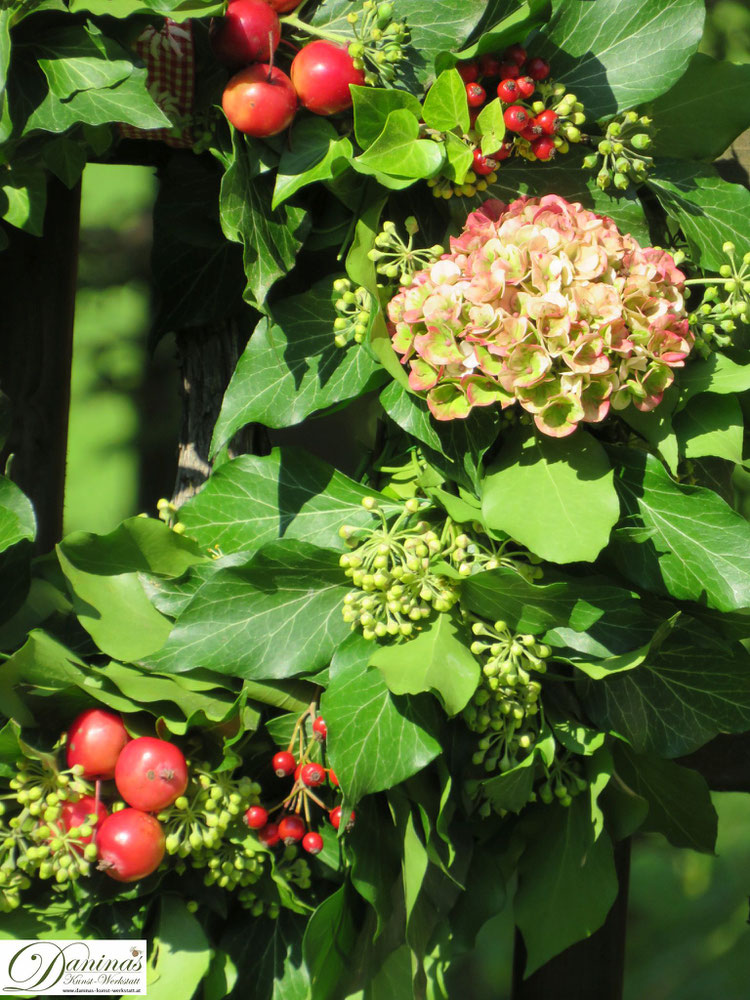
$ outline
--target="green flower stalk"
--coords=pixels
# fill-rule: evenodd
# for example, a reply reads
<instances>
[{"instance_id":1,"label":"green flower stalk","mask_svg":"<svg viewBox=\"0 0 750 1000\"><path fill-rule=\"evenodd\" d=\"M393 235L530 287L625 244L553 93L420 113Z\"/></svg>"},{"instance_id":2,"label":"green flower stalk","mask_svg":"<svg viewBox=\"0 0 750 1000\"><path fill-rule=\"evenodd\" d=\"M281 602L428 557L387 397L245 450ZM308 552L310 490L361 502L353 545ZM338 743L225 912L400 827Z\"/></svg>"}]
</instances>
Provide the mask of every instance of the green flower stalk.
<instances>
[{"instance_id":1,"label":"green flower stalk","mask_svg":"<svg viewBox=\"0 0 750 1000\"><path fill-rule=\"evenodd\" d=\"M727 240L722 248L727 257L727 262L719 267L719 277L687 279L686 286L707 285L701 304L689 316L690 327L696 338L696 349L704 358L717 349L729 346L732 342L731 334L736 331L738 323L747 325L750 321L750 252L744 254L741 263L737 261L735 245Z\"/></svg>"},{"instance_id":2,"label":"green flower stalk","mask_svg":"<svg viewBox=\"0 0 750 1000\"><path fill-rule=\"evenodd\" d=\"M375 238L375 246L368 254L369 258L375 262L377 272L389 279L397 279L401 285L409 284L417 271L435 261L444 253L443 245L437 244L429 248L418 248L414 246L414 238L419 229L416 219L411 215L405 221L408 243L401 238L394 223L389 221L385 222L381 231Z\"/></svg>"},{"instance_id":3,"label":"green flower stalk","mask_svg":"<svg viewBox=\"0 0 750 1000\"><path fill-rule=\"evenodd\" d=\"M584 157L583 166L587 169L598 169L597 184L603 191L612 186L620 190L627 190L631 183L639 184L645 180L654 160L645 152L651 147L653 133L652 120L645 116L640 116L634 111L629 111L608 124L605 136L598 144L597 151Z\"/></svg>"}]
</instances>

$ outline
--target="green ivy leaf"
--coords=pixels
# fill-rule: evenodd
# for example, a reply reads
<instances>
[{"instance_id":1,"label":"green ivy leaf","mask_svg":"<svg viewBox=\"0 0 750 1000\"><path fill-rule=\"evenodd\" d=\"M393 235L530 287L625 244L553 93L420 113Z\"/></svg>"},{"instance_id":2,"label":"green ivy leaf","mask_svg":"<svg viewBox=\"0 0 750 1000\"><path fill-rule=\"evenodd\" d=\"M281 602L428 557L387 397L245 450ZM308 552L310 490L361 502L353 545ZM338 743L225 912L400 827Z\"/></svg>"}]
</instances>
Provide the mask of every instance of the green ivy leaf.
<instances>
[{"instance_id":1,"label":"green ivy leaf","mask_svg":"<svg viewBox=\"0 0 750 1000\"><path fill-rule=\"evenodd\" d=\"M305 962L311 978L310 1000L330 1000L341 995L342 982L349 979L357 935L349 896L352 889L345 883L324 900L310 916L305 932L302 945Z\"/></svg>"},{"instance_id":2,"label":"green ivy leaf","mask_svg":"<svg viewBox=\"0 0 750 1000\"><path fill-rule=\"evenodd\" d=\"M531 796L535 774L536 754L532 753L517 765L505 772L477 783L481 791L481 795L489 801L496 810L500 810L518 813L529 803Z\"/></svg>"},{"instance_id":3,"label":"green ivy leaf","mask_svg":"<svg viewBox=\"0 0 750 1000\"><path fill-rule=\"evenodd\" d=\"M367 149L383 131L388 117L392 111L404 109L410 112L418 119L422 117L422 105L414 95L405 90L379 88L363 86L351 86L353 102L354 129L357 142L363 150Z\"/></svg>"},{"instance_id":4,"label":"green ivy leaf","mask_svg":"<svg viewBox=\"0 0 750 1000\"><path fill-rule=\"evenodd\" d=\"M509 437L496 462L489 470L483 482L482 505L484 521L490 528L503 531L544 559L555 562L593 561L608 542L611 530L619 517L620 509L613 482L613 474L604 448L580 427L573 435L561 440L538 435Z\"/></svg>"},{"instance_id":5,"label":"green ivy leaf","mask_svg":"<svg viewBox=\"0 0 750 1000\"><path fill-rule=\"evenodd\" d=\"M706 393L691 400L685 408L675 416L674 427L681 453L688 459L709 456L719 457L738 464L742 463L744 425L742 409L735 396Z\"/></svg>"},{"instance_id":6,"label":"green ivy leaf","mask_svg":"<svg viewBox=\"0 0 750 1000\"><path fill-rule=\"evenodd\" d=\"M148 996L154 1000L169 1000L184 990L186 994L197 989L208 970L211 959L211 951L208 939L200 923L187 909L186 901L174 894L162 894L159 904L159 915L154 934L148 968Z\"/></svg>"},{"instance_id":7,"label":"green ivy leaf","mask_svg":"<svg viewBox=\"0 0 750 1000\"><path fill-rule=\"evenodd\" d=\"M22 540L34 541L36 533L36 521L34 511L31 503L22 491L8 478L0 475L0 553Z\"/></svg>"},{"instance_id":8,"label":"green ivy leaf","mask_svg":"<svg viewBox=\"0 0 750 1000\"><path fill-rule=\"evenodd\" d=\"M87 161L86 154L82 144L66 137L62 136L45 143L41 152L43 164L71 190L80 179Z\"/></svg>"},{"instance_id":9,"label":"green ivy leaf","mask_svg":"<svg viewBox=\"0 0 750 1000\"><path fill-rule=\"evenodd\" d=\"M158 654L148 657L148 666L169 673L180 673L196 667L208 668L224 674L261 680L289 677L305 672L311 673L327 665L333 653L350 631L341 614L341 604L348 589L346 578L338 565L338 554L290 538L267 545L242 566L229 566L218 571L201 586L177 621L165 646Z\"/></svg>"},{"instance_id":10,"label":"green ivy leaf","mask_svg":"<svg viewBox=\"0 0 750 1000\"><path fill-rule=\"evenodd\" d=\"M225 553L256 550L278 537L295 538L326 548L343 550L347 547L337 532L343 523L369 527L374 518L361 504L362 499L375 493L344 475L309 452L293 448L281 448L264 457L242 456L225 464L215 471L201 491L180 509L180 519L190 535L207 548L215 545ZM393 501L379 495L379 503L387 516L401 508Z\"/></svg>"},{"instance_id":11,"label":"green ivy leaf","mask_svg":"<svg viewBox=\"0 0 750 1000\"><path fill-rule=\"evenodd\" d=\"M750 124L750 113L744 98L750 89L750 65L738 65L731 62L717 60L701 51L693 55L686 71L668 92L649 104L644 110L653 119L656 129L650 155L703 160L713 160L719 157Z\"/></svg>"},{"instance_id":12,"label":"green ivy leaf","mask_svg":"<svg viewBox=\"0 0 750 1000\"><path fill-rule=\"evenodd\" d=\"M267 293L276 281L294 267L297 253L308 233L310 223L307 213L303 208L295 206L272 207L274 181L267 173L259 175L260 166L251 141L235 130L233 134L233 158L222 180L220 194L220 218L223 231L228 240L243 244L243 255L247 284L244 296L250 304L264 310Z\"/></svg>"},{"instance_id":13,"label":"green ivy leaf","mask_svg":"<svg viewBox=\"0 0 750 1000\"><path fill-rule=\"evenodd\" d=\"M480 112L475 123L476 130L481 139L481 152L486 156L498 151L505 136L506 129L502 104L498 98L489 102Z\"/></svg>"},{"instance_id":14,"label":"green ivy leaf","mask_svg":"<svg viewBox=\"0 0 750 1000\"><path fill-rule=\"evenodd\" d=\"M248 919L235 921L228 924L221 941L221 947L230 954L239 971L240 982L253 982L253 1000L310 1000L310 978L302 956L302 939L308 919L283 909L278 919Z\"/></svg>"},{"instance_id":15,"label":"green ivy leaf","mask_svg":"<svg viewBox=\"0 0 750 1000\"><path fill-rule=\"evenodd\" d=\"M746 223L750 210L750 191L742 185L729 183L723 180L712 167L699 165L694 162L660 159L646 181L656 195L667 213L679 223L701 267L715 272L727 260L721 246L728 240L735 243L739 257L750 250L750 237Z\"/></svg>"},{"instance_id":16,"label":"green ivy leaf","mask_svg":"<svg viewBox=\"0 0 750 1000\"><path fill-rule=\"evenodd\" d=\"M463 184L467 173L471 169L473 162L473 151L454 133L450 132L445 135L445 147L446 161L441 171L442 175L458 184Z\"/></svg>"},{"instance_id":17,"label":"green ivy leaf","mask_svg":"<svg viewBox=\"0 0 750 1000\"><path fill-rule=\"evenodd\" d=\"M586 632L598 623L616 621L626 614L628 633L632 635L633 622L629 613L640 605L634 594L598 578L569 579L540 585L531 583L514 570L507 568L499 568L470 576L462 583L462 604L472 611L490 620L503 619L516 631L539 635L565 625L579 632ZM622 651L632 648L631 640Z\"/></svg>"},{"instance_id":18,"label":"green ivy leaf","mask_svg":"<svg viewBox=\"0 0 750 1000\"><path fill-rule=\"evenodd\" d=\"M641 526L653 531L647 541L632 544L616 543L615 550L620 567L631 580L655 592L669 593L677 599L698 601L722 611L730 611L750 606L750 525L710 489L680 485L673 481L656 458L636 450L617 449L618 472L616 483L626 512L635 526Z\"/></svg>"},{"instance_id":19,"label":"green ivy leaf","mask_svg":"<svg viewBox=\"0 0 750 1000\"><path fill-rule=\"evenodd\" d=\"M5 196L7 206L2 217L8 224L36 236L42 236L47 196L47 186L44 170L38 166L11 166L9 170L3 170L0 186L0 194Z\"/></svg>"},{"instance_id":20,"label":"green ivy leaf","mask_svg":"<svg viewBox=\"0 0 750 1000\"><path fill-rule=\"evenodd\" d=\"M331 675L329 686L321 697L321 710L328 727L327 752L348 804L355 805L363 796L395 786L420 770L441 753L441 746L435 736L436 720L432 705L423 699L407 696L394 700L379 670L366 666L373 651L363 638L341 669Z\"/></svg>"},{"instance_id":21,"label":"green ivy leaf","mask_svg":"<svg viewBox=\"0 0 750 1000\"><path fill-rule=\"evenodd\" d=\"M589 801L581 795L567 809L561 806L545 807L542 815L537 811L535 824L519 864L519 882L514 905L515 920L523 936L527 953L526 976L573 943L589 936L601 926L617 894L618 886L610 838L605 831L595 840Z\"/></svg>"},{"instance_id":22,"label":"green ivy leaf","mask_svg":"<svg viewBox=\"0 0 750 1000\"><path fill-rule=\"evenodd\" d=\"M415 694L430 692L437 694L447 714L452 717L464 708L477 688L480 677L479 664L468 648L467 634L456 616L447 613L439 615L411 640L377 648L370 660L370 665L378 667L390 691L395 694Z\"/></svg>"},{"instance_id":23,"label":"green ivy leaf","mask_svg":"<svg viewBox=\"0 0 750 1000\"><path fill-rule=\"evenodd\" d=\"M272 210L276 208L303 187L317 181L330 180L346 169L353 154L352 144L346 136L341 137L332 124L325 119L315 117L301 119L293 124L281 155L273 193Z\"/></svg>"},{"instance_id":24,"label":"green ivy leaf","mask_svg":"<svg viewBox=\"0 0 750 1000\"><path fill-rule=\"evenodd\" d=\"M106 37L92 23L86 25L77 25L46 32L33 46L38 63L46 77L52 94L63 101L78 92L112 87L129 77L135 68L125 49L112 39Z\"/></svg>"},{"instance_id":25,"label":"green ivy leaf","mask_svg":"<svg viewBox=\"0 0 750 1000\"><path fill-rule=\"evenodd\" d=\"M663 834L673 846L711 853L715 850L718 819L707 782L698 772L651 754L635 754L626 744L618 743L613 747L617 774L631 790L648 802L648 814L641 828L645 832L658 832Z\"/></svg>"},{"instance_id":26,"label":"green ivy leaf","mask_svg":"<svg viewBox=\"0 0 750 1000\"><path fill-rule=\"evenodd\" d=\"M620 733L638 753L648 752L671 758L692 752L720 732L745 732L750 726L750 656L739 643L729 644L715 637L696 620L684 619L653 657L636 669L605 680L580 682L579 687L587 713L602 730Z\"/></svg>"},{"instance_id":27,"label":"green ivy leaf","mask_svg":"<svg viewBox=\"0 0 750 1000\"><path fill-rule=\"evenodd\" d=\"M533 27L543 24L548 18L550 4L549 0L524 0L519 4L505 0L489 0L478 31L473 32L477 40L459 52L441 52L436 60L436 67L439 71L460 61L473 59L479 55L489 52L495 53L500 52L509 44L526 37Z\"/></svg>"},{"instance_id":28,"label":"green ivy leaf","mask_svg":"<svg viewBox=\"0 0 750 1000\"><path fill-rule=\"evenodd\" d=\"M713 353L706 359L699 359L692 362L679 374L679 408L683 407L692 397L701 393L726 394L741 393L750 388L750 354L743 352L734 352L732 358L723 353Z\"/></svg>"},{"instance_id":29,"label":"green ivy leaf","mask_svg":"<svg viewBox=\"0 0 750 1000\"><path fill-rule=\"evenodd\" d=\"M400 178L415 179L427 178L437 173L443 163L445 154L442 144L431 140L419 139L420 128L418 119L412 111L405 109L397 109L389 114L382 132L366 150L351 162L354 168L363 173L380 173Z\"/></svg>"},{"instance_id":30,"label":"green ivy leaf","mask_svg":"<svg viewBox=\"0 0 750 1000\"><path fill-rule=\"evenodd\" d=\"M589 118L600 118L659 96L682 76L702 37L705 12L703 0L598 0L593 4L587 0L554 0L552 17L540 47L533 50L550 61L553 78L562 82L583 102Z\"/></svg>"},{"instance_id":31,"label":"green ivy leaf","mask_svg":"<svg viewBox=\"0 0 750 1000\"><path fill-rule=\"evenodd\" d=\"M211 451L214 455L237 431L250 422L257 421L269 427L285 427L297 424L316 411L359 396L382 383L387 377L365 346L354 345L342 350L334 344L333 323L336 315L332 304L330 279L325 279L303 295L280 301L274 308L274 321L261 320L240 359L225 394L220 414L214 431Z\"/></svg>"},{"instance_id":32,"label":"green ivy leaf","mask_svg":"<svg viewBox=\"0 0 750 1000\"><path fill-rule=\"evenodd\" d=\"M439 131L448 132L459 127L462 133L468 132L470 124L468 103L465 84L456 69L448 69L440 74L426 95L422 111L422 117L426 125Z\"/></svg>"}]
</instances>

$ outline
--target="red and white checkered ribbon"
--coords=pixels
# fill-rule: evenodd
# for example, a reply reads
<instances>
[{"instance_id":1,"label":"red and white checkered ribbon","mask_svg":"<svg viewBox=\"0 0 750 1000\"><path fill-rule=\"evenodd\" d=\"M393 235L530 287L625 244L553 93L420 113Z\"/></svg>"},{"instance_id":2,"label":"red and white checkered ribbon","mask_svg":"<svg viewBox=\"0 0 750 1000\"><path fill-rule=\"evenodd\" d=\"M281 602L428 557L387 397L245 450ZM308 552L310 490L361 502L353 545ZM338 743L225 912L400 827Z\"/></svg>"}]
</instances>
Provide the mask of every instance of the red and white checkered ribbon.
<instances>
[{"instance_id":1,"label":"red and white checkered ribbon","mask_svg":"<svg viewBox=\"0 0 750 1000\"><path fill-rule=\"evenodd\" d=\"M159 31L150 26L137 38L134 49L147 65L147 87L156 104L177 124L192 112L194 92L194 72L195 54L192 27L189 21L179 23L167 18ZM194 141L191 130L186 127L178 136L170 129L145 130L122 124L119 129L124 138L159 140L173 147L191 147Z\"/></svg>"}]
</instances>

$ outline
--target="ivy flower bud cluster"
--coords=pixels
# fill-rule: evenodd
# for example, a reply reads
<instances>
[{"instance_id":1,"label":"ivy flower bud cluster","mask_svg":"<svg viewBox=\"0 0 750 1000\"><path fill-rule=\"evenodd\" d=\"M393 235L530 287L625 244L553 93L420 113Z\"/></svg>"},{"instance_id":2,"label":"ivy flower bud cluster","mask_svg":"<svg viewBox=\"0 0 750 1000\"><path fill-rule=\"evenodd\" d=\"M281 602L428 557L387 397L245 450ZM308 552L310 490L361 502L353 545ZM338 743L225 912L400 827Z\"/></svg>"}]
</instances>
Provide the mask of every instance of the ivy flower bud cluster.
<instances>
[{"instance_id":1,"label":"ivy flower bud cluster","mask_svg":"<svg viewBox=\"0 0 750 1000\"><path fill-rule=\"evenodd\" d=\"M439 536L426 521L416 517L427 509L416 497L407 500L402 511L391 525L374 497L364 497L362 503L377 519L378 524L370 529L343 525L338 532L353 550L341 556L340 563L356 588L345 596L342 612L345 621L360 627L365 638L408 637L414 633L415 625L435 613L448 611L458 599L457 585L435 567L446 558L447 538Z\"/></svg>"},{"instance_id":2,"label":"ivy flower bud cluster","mask_svg":"<svg viewBox=\"0 0 750 1000\"><path fill-rule=\"evenodd\" d=\"M738 323L750 324L750 252L744 254L741 263L737 261L735 245L728 241L722 247L729 261L720 267L718 277L689 279L686 284L707 284L707 288L700 306L690 314L690 326L696 337L696 350L705 358L715 349L729 346Z\"/></svg>"},{"instance_id":3,"label":"ivy flower bud cluster","mask_svg":"<svg viewBox=\"0 0 750 1000\"><path fill-rule=\"evenodd\" d=\"M372 313L372 297L366 288L360 286L355 288L348 279L342 278L334 280L333 289L337 296L334 305L337 315L333 325L335 334L334 341L337 347L343 348L352 342L359 344L363 343L367 335Z\"/></svg>"},{"instance_id":4,"label":"ivy flower bud cluster","mask_svg":"<svg viewBox=\"0 0 750 1000\"><path fill-rule=\"evenodd\" d=\"M408 243L401 238L394 223L387 220L374 240L374 248L368 252L368 257L375 262L377 272L389 279L396 279L400 284L405 285L410 283L416 271L439 259L443 252L443 246L438 244L428 248L418 248L414 246L414 238L419 229L416 219L411 215L405 221Z\"/></svg>"},{"instance_id":5,"label":"ivy flower bud cluster","mask_svg":"<svg viewBox=\"0 0 750 1000\"><path fill-rule=\"evenodd\" d=\"M348 52L353 61L355 68L364 72L366 85L376 86L380 81L390 85L397 77L397 64L407 58L404 49L409 40L409 30L405 22L393 19L395 4L391 2L377 2L373 0L364 0L361 11L347 14L347 20L352 27L356 39L348 45Z\"/></svg>"},{"instance_id":6,"label":"ivy flower bud cluster","mask_svg":"<svg viewBox=\"0 0 750 1000\"><path fill-rule=\"evenodd\" d=\"M603 191L611 186L624 191L633 183L639 184L645 180L654 161L644 152L652 146L653 127L651 118L640 116L634 111L629 111L608 124L604 138L598 143L597 150L584 158L583 165L586 169L598 169L597 184Z\"/></svg>"},{"instance_id":7,"label":"ivy flower bud cluster","mask_svg":"<svg viewBox=\"0 0 750 1000\"><path fill-rule=\"evenodd\" d=\"M205 880L207 885L217 882L221 887L231 889L240 884L248 884L258 878L262 870L262 856L244 843L246 831L241 819L249 807L259 802L260 786L245 775L236 779L228 772L213 773L207 763L197 765L189 763L190 780L185 793L157 815L164 830L166 852L181 858L189 858L192 867L208 869Z\"/></svg>"},{"instance_id":8,"label":"ivy flower bud cluster","mask_svg":"<svg viewBox=\"0 0 750 1000\"><path fill-rule=\"evenodd\" d=\"M393 347L408 367L410 388L426 393L428 407L437 420L465 418L474 406L519 406L532 415L539 431L558 438L573 433L580 422L601 422L609 412L632 404L644 412L656 407L692 348L694 337L689 328L683 293L685 277L670 254L657 248L641 248L632 236L620 233L613 221L553 194L538 198L523 196L508 205L493 199L469 215L463 230L440 260L416 273L410 285L399 291L387 306Z\"/></svg>"},{"instance_id":9,"label":"ivy flower bud cluster","mask_svg":"<svg viewBox=\"0 0 750 1000\"><path fill-rule=\"evenodd\" d=\"M550 648L536 640L533 635L512 633L504 621L498 619L493 626L476 620L471 627L475 639L469 648L483 662L481 683L463 714L468 728L481 736L471 762L478 766L482 765L487 772L506 771L515 766L531 752L538 738L541 726L540 698L542 687L538 677L546 672L546 660L551 654Z\"/></svg>"},{"instance_id":10,"label":"ivy flower bud cluster","mask_svg":"<svg viewBox=\"0 0 750 1000\"><path fill-rule=\"evenodd\" d=\"M566 752L555 755L552 763L549 767L542 761L545 772L545 779L535 787L532 801L540 801L546 804L551 804L556 801L564 807L570 806L574 797L586 790L590 785L581 773L580 758ZM560 745L556 744L556 751Z\"/></svg>"}]
</instances>

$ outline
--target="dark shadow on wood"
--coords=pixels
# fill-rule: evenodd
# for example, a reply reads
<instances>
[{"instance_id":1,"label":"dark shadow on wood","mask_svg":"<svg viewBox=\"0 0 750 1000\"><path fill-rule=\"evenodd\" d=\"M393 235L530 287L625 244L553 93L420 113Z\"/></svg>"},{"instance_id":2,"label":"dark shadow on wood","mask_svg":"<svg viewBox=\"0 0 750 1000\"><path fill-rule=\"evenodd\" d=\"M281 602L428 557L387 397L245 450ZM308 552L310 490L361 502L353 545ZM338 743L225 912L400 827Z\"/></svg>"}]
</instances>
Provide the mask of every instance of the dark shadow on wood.
<instances>
[{"instance_id":1,"label":"dark shadow on wood","mask_svg":"<svg viewBox=\"0 0 750 1000\"><path fill-rule=\"evenodd\" d=\"M0 292L4 311L0 344L0 389L11 399L11 428L5 448L0 453L0 470L11 454L10 476L33 502L38 524L36 552L48 552L62 535L64 493L79 230L80 184L70 190L54 177L49 181L43 239L6 227L11 245L4 251L0 275Z\"/></svg>"}]
</instances>

